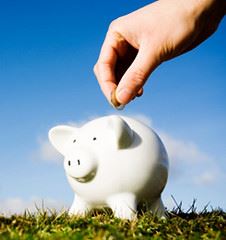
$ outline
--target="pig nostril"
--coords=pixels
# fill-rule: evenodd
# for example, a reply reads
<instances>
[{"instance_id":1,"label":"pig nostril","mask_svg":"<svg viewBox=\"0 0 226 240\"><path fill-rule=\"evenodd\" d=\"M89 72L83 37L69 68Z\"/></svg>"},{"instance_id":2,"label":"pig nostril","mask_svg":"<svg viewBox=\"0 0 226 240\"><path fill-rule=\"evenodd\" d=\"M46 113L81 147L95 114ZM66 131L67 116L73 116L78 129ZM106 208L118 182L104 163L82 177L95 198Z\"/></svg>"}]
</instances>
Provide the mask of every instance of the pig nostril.
<instances>
[{"instance_id":1,"label":"pig nostril","mask_svg":"<svg viewBox=\"0 0 226 240\"><path fill-rule=\"evenodd\" d=\"M68 165L70 166L71 165L71 161L68 161Z\"/></svg>"},{"instance_id":2,"label":"pig nostril","mask_svg":"<svg viewBox=\"0 0 226 240\"><path fill-rule=\"evenodd\" d=\"M76 139L74 139L73 142L74 144L76 141Z\"/></svg>"},{"instance_id":3,"label":"pig nostril","mask_svg":"<svg viewBox=\"0 0 226 240\"><path fill-rule=\"evenodd\" d=\"M79 166L80 164L80 160L77 160L78 164Z\"/></svg>"},{"instance_id":4,"label":"pig nostril","mask_svg":"<svg viewBox=\"0 0 226 240\"><path fill-rule=\"evenodd\" d=\"M95 137L93 137L94 142L97 138Z\"/></svg>"}]
</instances>

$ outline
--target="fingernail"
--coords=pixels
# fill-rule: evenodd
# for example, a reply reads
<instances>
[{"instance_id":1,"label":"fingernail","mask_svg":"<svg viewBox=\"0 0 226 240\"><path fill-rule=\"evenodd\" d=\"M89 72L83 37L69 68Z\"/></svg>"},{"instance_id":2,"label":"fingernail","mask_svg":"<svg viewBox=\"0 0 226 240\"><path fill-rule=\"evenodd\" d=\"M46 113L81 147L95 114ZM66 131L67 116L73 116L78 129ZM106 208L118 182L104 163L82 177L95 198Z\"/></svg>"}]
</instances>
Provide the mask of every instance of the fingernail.
<instances>
[{"instance_id":1,"label":"fingernail","mask_svg":"<svg viewBox=\"0 0 226 240\"><path fill-rule=\"evenodd\" d=\"M120 90L116 91L116 97L120 103L124 104L128 103L131 99L132 91L131 91L126 88L121 88L123 89L118 89Z\"/></svg>"}]
</instances>

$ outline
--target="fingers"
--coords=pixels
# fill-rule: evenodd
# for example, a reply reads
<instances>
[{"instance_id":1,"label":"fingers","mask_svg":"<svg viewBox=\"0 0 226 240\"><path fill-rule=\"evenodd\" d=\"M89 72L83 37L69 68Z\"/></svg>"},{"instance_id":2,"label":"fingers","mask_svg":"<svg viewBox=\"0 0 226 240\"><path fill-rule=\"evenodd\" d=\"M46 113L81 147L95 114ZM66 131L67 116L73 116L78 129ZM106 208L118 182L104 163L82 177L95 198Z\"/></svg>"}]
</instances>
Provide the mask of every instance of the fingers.
<instances>
[{"instance_id":1,"label":"fingers","mask_svg":"<svg viewBox=\"0 0 226 240\"><path fill-rule=\"evenodd\" d=\"M134 55L135 59L133 57L131 58L133 61L128 60L128 56L131 51L129 43L123 38L121 34L110 28L107 34L102 47L99 58L94 68L94 71L100 86L104 94L110 103L112 93L116 90L115 96L117 100L121 105L125 105L137 96L141 96L143 93L143 86L151 72L158 66L159 62L156 56L156 50L154 46L153 47L149 41L147 44L140 44L139 52ZM130 65L127 66L127 70L123 73L122 78L117 75L118 71L118 65L122 59L126 59Z\"/></svg>"},{"instance_id":2,"label":"fingers","mask_svg":"<svg viewBox=\"0 0 226 240\"><path fill-rule=\"evenodd\" d=\"M109 102L111 99L111 94L113 91L117 86L115 74L115 67L118 57L124 54L126 47L126 42L121 35L117 33L110 30L109 30L102 46L98 61L94 67L94 72L96 76L100 86L104 94L108 100Z\"/></svg>"},{"instance_id":3,"label":"fingers","mask_svg":"<svg viewBox=\"0 0 226 240\"><path fill-rule=\"evenodd\" d=\"M148 48L143 45L141 45L138 53L135 59L128 69L125 73L118 85L117 89L116 90L116 97L119 102L124 105L131 101L135 96L137 96L142 95L143 91L143 86L151 72L157 67L159 63L158 58L157 58L153 48L150 49L150 45Z\"/></svg>"}]
</instances>

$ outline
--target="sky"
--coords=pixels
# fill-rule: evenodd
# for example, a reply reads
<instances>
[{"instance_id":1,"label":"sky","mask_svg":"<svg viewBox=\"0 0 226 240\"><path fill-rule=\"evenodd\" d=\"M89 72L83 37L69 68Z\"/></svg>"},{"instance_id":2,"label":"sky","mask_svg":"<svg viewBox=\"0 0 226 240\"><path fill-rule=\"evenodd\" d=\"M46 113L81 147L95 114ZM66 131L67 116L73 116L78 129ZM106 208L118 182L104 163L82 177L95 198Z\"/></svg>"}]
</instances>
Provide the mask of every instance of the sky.
<instances>
[{"instance_id":1,"label":"sky","mask_svg":"<svg viewBox=\"0 0 226 240\"><path fill-rule=\"evenodd\" d=\"M197 202L197 207L200 211L209 203L209 207L226 209L226 112L225 108L226 102L226 18L223 19L216 33L194 50L163 64L153 72L144 88L144 95L129 104L124 110L119 112L110 106L103 95L93 73L93 67L98 57L101 45L111 20L135 10L149 3L150 1L133 0L129 1L80 1L25 1L0 1L0 143L0 214L21 213L26 209L35 210L35 204L60 209L69 207L73 199L73 193L66 179L63 167L63 158L52 149L47 138L49 129L58 124L84 123L94 118L112 114L128 115L141 120L153 128L161 138L166 147L170 159L169 179L163 194L163 200L168 209L172 209L175 205L171 195L179 202L183 202L183 208L187 210L195 198Z\"/></svg>"}]
</instances>

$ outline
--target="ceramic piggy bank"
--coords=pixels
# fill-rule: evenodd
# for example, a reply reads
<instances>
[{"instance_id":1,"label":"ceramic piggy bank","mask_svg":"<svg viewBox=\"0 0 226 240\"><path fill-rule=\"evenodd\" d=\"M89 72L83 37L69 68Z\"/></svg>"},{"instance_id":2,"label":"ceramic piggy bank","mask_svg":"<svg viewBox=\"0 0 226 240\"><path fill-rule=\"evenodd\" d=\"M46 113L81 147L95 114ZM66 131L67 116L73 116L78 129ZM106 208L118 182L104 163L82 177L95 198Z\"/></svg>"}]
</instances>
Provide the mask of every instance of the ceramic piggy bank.
<instances>
[{"instance_id":1,"label":"ceramic piggy bank","mask_svg":"<svg viewBox=\"0 0 226 240\"><path fill-rule=\"evenodd\" d=\"M113 115L100 118L91 121L79 128L61 125L53 128L49 131L49 139L53 146L65 157L64 162L64 166L67 178L71 186L75 193L74 201L69 211L70 214L76 214L83 215L93 208L107 206L111 208L115 216L120 218L131 219L136 216L137 206L140 202L145 202L148 209L162 218L165 211L161 198L161 194L167 181L168 169L168 159L166 151L160 139L149 127L138 121L128 117L117 116Z\"/></svg>"}]
</instances>

